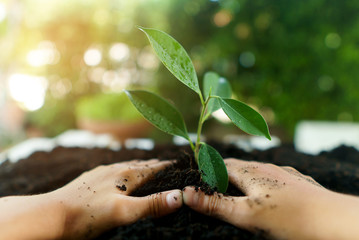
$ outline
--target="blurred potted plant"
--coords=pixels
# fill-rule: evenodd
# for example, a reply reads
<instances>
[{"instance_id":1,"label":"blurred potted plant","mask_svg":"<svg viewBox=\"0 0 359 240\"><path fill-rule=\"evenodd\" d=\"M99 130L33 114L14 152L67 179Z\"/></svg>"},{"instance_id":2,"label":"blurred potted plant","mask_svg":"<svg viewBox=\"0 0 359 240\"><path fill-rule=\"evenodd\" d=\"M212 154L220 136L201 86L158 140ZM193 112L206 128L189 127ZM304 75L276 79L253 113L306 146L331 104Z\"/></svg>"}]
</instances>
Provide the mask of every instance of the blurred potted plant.
<instances>
[{"instance_id":1,"label":"blurred potted plant","mask_svg":"<svg viewBox=\"0 0 359 240\"><path fill-rule=\"evenodd\" d=\"M108 133L112 135L121 142L129 138L136 138L145 137L149 132L151 125L146 121L141 116L132 105L124 93L101 93L95 95L82 97L76 104L76 120L78 128L91 131L95 133Z\"/></svg>"}]
</instances>

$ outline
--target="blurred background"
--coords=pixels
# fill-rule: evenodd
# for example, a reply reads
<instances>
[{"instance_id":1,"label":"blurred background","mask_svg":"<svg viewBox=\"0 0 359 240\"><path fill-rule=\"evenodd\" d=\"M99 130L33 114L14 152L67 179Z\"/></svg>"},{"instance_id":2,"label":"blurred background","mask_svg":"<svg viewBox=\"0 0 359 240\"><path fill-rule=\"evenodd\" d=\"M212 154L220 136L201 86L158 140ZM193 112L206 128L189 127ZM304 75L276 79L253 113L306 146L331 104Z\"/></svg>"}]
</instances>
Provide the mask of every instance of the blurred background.
<instances>
[{"instance_id":1,"label":"blurred background","mask_svg":"<svg viewBox=\"0 0 359 240\"><path fill-rule=\"evenodd\" d=\"M196 95L173 77L158 60L143 33L137 29L136 25L160 29L170 34L182 44L193 60L200 82L205 72L213 70L231 82L235 98L245 102L260 111L269 124L271 133L277 136L284 142L292 142L296 124L302 120L324 120L338 122L354 122L359 120L359 93L358 89L359 57L359 2L351 0L338 1L334 0L163 0L76 0L1 0L0 8L0 150L28 138L38 136L53 137L69 129L83 128L90 124L87 120L135 122L138 117L132 108L119 93L125 88L143 88L150 89L173 101L183 114L190 130L194 132L199 114L199 101ZM218 120L211 120L206 126L209 137L219 136L235 131L232 125L221 125ZM169 137L155 130L142 131L161 142Z\"/></svg>"}]
</instances>

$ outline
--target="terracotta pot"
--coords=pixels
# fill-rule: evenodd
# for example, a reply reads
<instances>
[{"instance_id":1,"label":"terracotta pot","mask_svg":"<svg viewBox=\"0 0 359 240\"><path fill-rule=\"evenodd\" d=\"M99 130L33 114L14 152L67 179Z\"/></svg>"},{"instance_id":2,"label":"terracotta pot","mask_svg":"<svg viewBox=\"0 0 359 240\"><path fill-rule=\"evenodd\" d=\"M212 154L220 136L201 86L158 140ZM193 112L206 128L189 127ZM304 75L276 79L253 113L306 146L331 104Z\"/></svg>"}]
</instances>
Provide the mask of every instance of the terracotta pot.
<instances>
[{"instance_id":1,"label":"terracotta pot","mask_svg":"<svg viewBox=\"0 0 359 240\"><path fill-rule=\"evenodd\" d=\"M127 139L132 138L142 138L147 136L152 126L150 123L145 120L138 121L132 122L124 122L116 120L104 120L82 119L77 120L77 125L79 129L88 130L95 133L107 133L112 135L119 141L123 142Z\"/></svg>"}]
</instances>

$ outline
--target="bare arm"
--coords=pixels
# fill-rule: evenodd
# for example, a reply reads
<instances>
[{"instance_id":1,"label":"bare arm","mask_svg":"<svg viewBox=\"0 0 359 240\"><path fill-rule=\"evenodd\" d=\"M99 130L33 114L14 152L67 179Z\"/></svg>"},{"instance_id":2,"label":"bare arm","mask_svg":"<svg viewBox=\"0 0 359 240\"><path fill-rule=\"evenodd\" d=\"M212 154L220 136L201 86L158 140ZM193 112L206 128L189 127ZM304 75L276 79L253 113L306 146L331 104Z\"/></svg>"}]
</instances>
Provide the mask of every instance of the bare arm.
<instances>
[{"instance_id":1,"label":"bare arm","mask_svg":"<svg viewBox=\"0 0 359 240\"><path fill-rule=\"evenodd\" d=\"M45 194L30 196L6 197L0 199L0 239L82 239L89 239L112 227L129 224L147 216L153 216L158 217L175 211L182 206L182 196L180 190L174 190L155 194L145 197L129 197L129 193L146 181L157 172L172 164L168 161L162 163L155 159L150 161L134 161L98 167L83 174L67 185L55 191Z\"/></svg>"},{"instance_id":2,"label":"bare arm","mask_svg":"<svg viewBox=\"0 0 359 240\"><path fill-rule=\"evenodd\" d=\"M236 226L253 231L261 230L267 233L270 237L277 239L356 239L359 235L359 230L357 226L359 221L359 198L343 194L333 192L322 187L311 178L302 174L290 167L279 167L275 165L231 159L225 159L231 182L241 190L246 196L242 197L226 197L219 194L208 196L200 191L196 192L192 187L188 187L183 191L184 203L199 212L219 218Z\"/></svg>"}]
</instances>

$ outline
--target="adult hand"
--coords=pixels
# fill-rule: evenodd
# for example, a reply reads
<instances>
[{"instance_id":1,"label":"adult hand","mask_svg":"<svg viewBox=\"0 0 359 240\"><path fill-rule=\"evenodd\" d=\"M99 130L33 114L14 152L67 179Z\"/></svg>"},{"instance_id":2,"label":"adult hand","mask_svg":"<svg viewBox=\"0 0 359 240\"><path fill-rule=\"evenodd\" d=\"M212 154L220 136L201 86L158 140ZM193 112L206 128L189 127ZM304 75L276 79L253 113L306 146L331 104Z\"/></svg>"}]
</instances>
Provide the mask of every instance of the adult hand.
<instances>
[{"instance_id":1,"label":"adult hand","mask_svg":"<svg viewBox=\"0 0 359 240\"><path fill-rule=\"evenodd\" d=\"M359 198L333 192L324 188L308 176L303 175L291 167L280 167L275 165L231 159L225 159L230 182L240 189L246 196L240 197L225 196L217 193L211 196L205 194L201 191L197 191L192 187L186 187L183 192L184 203L193 209L204 214L216 217L234 225L252 231L264 231L268 236L277 239L355 239L359 233L356 224L359 220Z\"/></svg>"}]
</instances>

